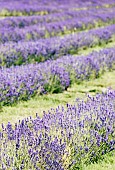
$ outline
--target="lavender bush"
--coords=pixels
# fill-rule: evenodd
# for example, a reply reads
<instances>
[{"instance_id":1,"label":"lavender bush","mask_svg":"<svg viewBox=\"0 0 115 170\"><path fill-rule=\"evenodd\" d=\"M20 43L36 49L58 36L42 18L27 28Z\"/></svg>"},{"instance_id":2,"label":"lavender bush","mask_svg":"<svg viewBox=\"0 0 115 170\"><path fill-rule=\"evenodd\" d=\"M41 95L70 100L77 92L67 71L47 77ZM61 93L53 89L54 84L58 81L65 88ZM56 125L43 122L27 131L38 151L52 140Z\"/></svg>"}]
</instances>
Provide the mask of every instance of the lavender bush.
<instances>
[{"instance_id":1,"label":"lavender bush","mask_svg":"<svg viewBox=\"0 0 115 170\"><path fill-rule=\"evenodd\" d=\"M87 32L77 33L79 34L73 34L67 35L63 37L56 37L44 39L40 39L39 41L20 42L20 41L17 43L7 43L3 45L0 46L0 66L4 66L9 67L12 65L20 65L26 63L32 63L44 61L48 59L55 59L59 57L60 56L70 54L77 53L78 50L82 48L93 47L91 46L99 45L105 43L109 43L107 42L112 41L112 37L114 36L115 32L115 25L111 25L103 28L93 29Z\"/></svg>"},{"instance_id":2,"label":"lavender bush","mask_svg":"<svg viewBox=\"0 0 115 170\"><path fill-rule=\"evenodd\" d=\"M25 16L38 15L45 15L51 13L59 12L63 10L61 9L59 10L54 6L50 4L48 7L48 4L45 8L44 4L41 4L41 5L37 3L36 4L34 0L33 5L29 4L26 4L20 1L20 2L7 1L5 2L1 2L0 5L0 16L20 16L27 15ZM13 6L12 4L13 2Z\"/></svg>"},{"instance_id":3,"label":"lavender bush","mask_svg":"<svg viewBox=\"0 0 115 170\"><path fill-rule=\"evenodd\" d=\"M2 129L0 133L0 165L2 170L13 169L21 169L25 170L29 169L34 170L51 170L82 169L82 165L84 164L88 165L90 163L97 162L101 157L103 155L115 149L115 92L110 90L105 94L98 94L94 97L88 96L87 101L81 101L77 99L74 105L67 104L67 107L59 107L55 110L56 109L52 109L47 114L46 111L41 119L37 114L35 120L31 117L23 120L15 124L14 128L10 122L9 122L6 127L2 124Z\"/></svg>"},{"instance_id":4,"label":"lavender bush","mask_svg":"<svg viewBox=\"0 0 115 170\"><path fill-rule=\"evenodd\" d=\"M114 6L113 8L99 8L98 10L96 9L83 10L77 11L72 10L66 11L59 13L55 13L42 16L19 16L7 17L0 20L0 28L2 29L4 27L8 29L9 28L16 28L14 27L25 28L23 27L33 25L37 24L40 25L46 23L60 21L64 21L64 20L76 18L77 19L85 17L93 17L95 20L95 18L99 18L105 21L105 16L107 16L111 19L113 16L110 15L111 13L115 11L115 10ZM108 14L109 12L109 15L106 15Z\"/></svg>"},{"instance_id":5,"label":"lavender bush","mask_svg":"<svg viewBox=\"0 0 115 170\"><path fill-rule=\"evenodd\" d=\"M78 83L84 80L87 80L91 78L95 78L97 77L105 71L115 69L115 51L114 47L109 49L105 49L99 52L94 52L90 54L87 56L75 56L65 56L53 61L54 60L49 60L43 63L35 64L30 64L23 66L17 66L9 68L1 68L0 71L0 103L3 105L10 104L18 101L19 100L27 100L32 96L49 92L53 93L54 92L60 92L67 89L67 88L71 83L76 82Z\"/></svg>"},{"instance_id":6,"label":"lavender bush","mask_svg":"<svg viewBox=\"0 0 115 170\"><path fill-rule=\"evenodd\" d=\"M36 15L45 15L53 12L54 13L64 11L70 9L83 8L88 9L93 8L93 9L97 7L97 6L101 8L104 7L106 8L106 4L109 7L115 6L115 4L114 0L109 0L109 2L106 0L97 1L93 1L87 0L89 1L83 0L81 1L77 0L73 0L69 1L65 0L61 1L57 0L53 1L53 0L48 1L44 0L40 1L32 0L27 1L25 0L18 0L20 1L15 0L7 1L9 0L5 0L0 2L0 16L16 16L29 15L27 16ZM58 5L58 9L56 8Z\"/></svg>"},{"instance_id":7,"label":"lavender bush","mask_svg":"<svg viewBox=\"0 0 115 170\"><path fill-rule=\"evenodd\" d=\"M77 18L70 19L63 21L49 23L45 23L39 24L32 26L27 26L22 29L21 29L17 27L13 29L14 28L9 28L7 29L3 27L4 28L0 30L0 42L3 43L10 41L16 42L21 41L37 40L41 38L45 38L52 37L59 35L63 35L69 33L75 33L73 32L84 30L88 28L89 29L94 28L98 26L104 25L113 24L115 23L115 13L114 11L106 14L99 14L98 16L94 17L93 16L81 18L77 19Z\"/></svg>"}]
</instances>

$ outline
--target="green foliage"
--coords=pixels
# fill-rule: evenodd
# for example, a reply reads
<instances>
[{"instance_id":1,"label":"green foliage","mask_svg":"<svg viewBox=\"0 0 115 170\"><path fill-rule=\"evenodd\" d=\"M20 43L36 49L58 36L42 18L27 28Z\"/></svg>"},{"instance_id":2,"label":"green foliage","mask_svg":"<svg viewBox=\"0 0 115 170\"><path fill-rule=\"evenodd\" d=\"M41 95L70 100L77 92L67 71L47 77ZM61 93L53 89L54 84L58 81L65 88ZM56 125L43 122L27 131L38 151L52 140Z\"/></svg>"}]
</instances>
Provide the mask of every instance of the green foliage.
<instances>
[{"instance_id":1,"label":"green foliage","mask_svg":"<svg viewBox=\"0 0 115 170\"><path fill-rule=\"evenodd\" d=\"M45 92L46 91L52 93L59 93L63 91L63 88L60 82L59 76L58 78L55 74L54 76L51 76L50 81L50 82L44 85Z\"/></svg>"}]
</instances>

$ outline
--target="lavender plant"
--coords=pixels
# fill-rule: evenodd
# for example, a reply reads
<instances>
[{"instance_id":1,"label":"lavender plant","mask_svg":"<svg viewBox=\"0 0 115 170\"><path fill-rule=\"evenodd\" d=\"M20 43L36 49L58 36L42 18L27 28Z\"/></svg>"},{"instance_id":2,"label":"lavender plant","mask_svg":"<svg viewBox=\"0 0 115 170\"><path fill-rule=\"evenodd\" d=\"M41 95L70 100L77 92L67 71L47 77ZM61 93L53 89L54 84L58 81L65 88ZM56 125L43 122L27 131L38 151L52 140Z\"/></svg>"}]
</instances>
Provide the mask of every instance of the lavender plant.
<instances>
[{"instance_id":1,"label":"lavender plant","mask_svg":"<svg viewBox=\"0 0 115 170\"><path fill-rule=\"evenodd\" d=\"M17 43L7 43L3 45L0 46L0 66L4 66L9 67L12 65L19 65L27 63L32 63L44 61L48 59L55 59L59 57L60 56L70 54L77 53L78 50L82 48L93 47L91 46L99 45L105 43L109 43L107 42L112 41L113 36L114 38L115 30L115 25L111 25L103 28L93 29L87 32L77 33L79 34L73 34L67 35L63 37L54 37L45 39L41 39L37 41L21 42L20 41Z\"/></svg>"},{"instance_id":2,"label":"lavender plant","mask_svg":"<svg viewBox=\"0 0 115 170\"><path fill-rule=\"evenodd\" d=\"M36 170L52 170L81 169L83 164L87 165L91 163L96 162L100 159L102 155L107 153L115 149L115 91L110 90L105 94L98 94L94 97L88 96L87 101L82 101L77 99L74 105L67 104L67 107L59 107L56 109L51 109L47 114L46 111L41 119L36 113L36 118L34 119L30 117L16 123L14 128L9 121L6 127L2 124L2 129L0 132L0 153L1 151L0 160L0 165L2 170L13 169L21 169L25 170L29 169Z\"/></svg>"},{"instance_id":3,"label":"lavender plant","mask_svg":"<svg viewBox=\"0 0 115 170\"><path fill-rule=\"evenodd\" d=\"M17 66L9 68L1 68L0 71L0 104L5 105L17 102L19 100L27 100L32 96L45 93L51 92L51 93L55 92L57 93L67 89L70 85L71 83L76 82L78 83L84 80L87 80L92 78L96 78L105 71L115 69L115 51L115 48L105 49L99 52L94 52L87 56L75 56L64 56L56 60L49 60L43 63L35 64L30 64L21 66Z\"/></svg>"},{"instance_id":4,"label":"lavender plant","mask_svg":"<svg viewBox=\"0 0 115 170\"><path fill-rule=\"evenodd\" d=\"M97 7L106 7L106 4L109 7L115 6L114 0L110 0L109 2L105 0L103 0L100 2L99 0L97 1L85 1L73 0L69 1L65 0L61 1L57 0L53 1L51 0L47 2L48 1L42 0L44 1L28 0L30 1L23 0L19 1L15 0L7 1L9 0L5 0L0 2L0 16L16 16L29 15L27 16L36 15L45 15L53 12L54 13L55 13L67 10L68 8L70 9L83 8L88 9L93 8L93 9ZM58 9L56 8L58 5Z\"/></svg>"},{"instance_id":5,"label":"lavender plant","mask_svg":"<svg viewBox=\"0 0 115 170\"><path fill-rule=\"evenodd\" d=\"M111 8L99 8L98 10L96 9L83 10L77 11L71 10L58 13L55 13L42 16L35 16L37 15L31 16L19 16L7 17L0 20L0 27L2 30L5 26L5 29L12 28L17 28L15 27L24 28L26 26L36 25L37 24L39 26L44 25L46 23L50 23L54 22L67 20L70 19L75 19L79 20L79 18L89 17L89 18L93 17L93 19L97 18L105 21L108 16L108 19L112 19L114 16L112 15L112 11L114 14L115 8L113 7Z\"/></svg>"},{"instance_id":6,"label":"lavender plant","mask_svg":"<svg viewBox=\"0 0 115 170\"><path fill-rule=\"evenodd\" d=\"M95 28L95 27L103 25L114 24L115 22L115 12L111 12L103 15L101 14L96 17L92 17L92 16L80 19L73 18L65 21L61 21L52 23L44 23L41 25L42 24L31 26L26 26L26 27L22 29L18 28L12 29L14 28L2 29L1 28L0 35L0 41L1 43L5 43L9 41L17 42L20 41L24 41L35 40L35 41L41 38L45 38L52 37L59 35L63 35L69 33L73 33L77 31L81 31L87 29Z\"/></svg>"}]
</instances>

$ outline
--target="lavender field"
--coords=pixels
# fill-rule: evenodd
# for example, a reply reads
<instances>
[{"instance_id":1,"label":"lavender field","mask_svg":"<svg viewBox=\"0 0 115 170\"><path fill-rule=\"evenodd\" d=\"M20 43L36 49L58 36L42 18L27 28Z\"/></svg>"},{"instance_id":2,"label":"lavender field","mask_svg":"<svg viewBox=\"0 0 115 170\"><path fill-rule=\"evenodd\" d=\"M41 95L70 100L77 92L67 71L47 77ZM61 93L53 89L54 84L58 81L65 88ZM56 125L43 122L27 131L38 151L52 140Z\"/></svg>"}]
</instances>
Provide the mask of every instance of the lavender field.
<instances>
[{"instance_id":1,"label":"lavender field","mask_svg":"<svg viewBox=\"0 0 115 170\"><path fill-rule=\"evenodd\" d=\"M9 0L0 0L0 125L0 170L92 170L115 170L115 0L61 0Z\"/></svg>"}]
</instances>

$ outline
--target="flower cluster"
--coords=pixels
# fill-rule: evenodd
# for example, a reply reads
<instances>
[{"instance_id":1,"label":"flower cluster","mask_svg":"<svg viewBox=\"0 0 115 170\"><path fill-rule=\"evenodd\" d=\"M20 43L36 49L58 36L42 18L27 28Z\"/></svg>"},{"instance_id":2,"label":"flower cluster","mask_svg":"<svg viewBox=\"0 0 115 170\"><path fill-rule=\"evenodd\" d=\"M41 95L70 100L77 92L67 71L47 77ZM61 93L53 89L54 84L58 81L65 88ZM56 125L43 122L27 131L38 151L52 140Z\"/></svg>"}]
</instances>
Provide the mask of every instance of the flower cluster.
<instances>
[{"instance_id":1,"label":"flower cluster","mask_svg":"<svg viewBox=\"0 0 115 170\"><path fill-rule=\"evenodd\" d=\"M31 117L23 120L16 124L13 128L10 122L9 122L6 127L2 124L2 129L0 132L0 165L2 170L13 169L21 169L25 170L29 169L34 170L39 170L43 169L48 170L62 170L69 169L80 168L83 163L88 164L97 161L102 155L115 149L115 91L110 90L105 94L98 94L94 97L88 96L87 101L81 101L77 99L74 105L67 104L67 107L59 107L55 110L56 109L52 109L47 114L46 111L41 119L37 114L35 120Z\"/></svg>"},{"instance_id":2,"label":"flower cluster","mask_svg":"<svg viewBox=\"0 0 115 170\"><path fill-rule=\"evenodd\" d=\"M17 42L22 41L26 41L35 40L35 41L41 38L45 38L52 37L59 35L63 35L67 33L67 32L72 33L76 32L76 30L83 30L89 28L95 28L98 24L100 27L100 19L102 23L103 22L105 22L101 25L105 24L110 23L115 23L115 8L114 11L106 14L100 14L96 16L98 17L89 16L91 17L81 18L77 19L77 18L70 19L63 21L56 22L50 23L44 23L32 26L27 26L22 29L21 29L17 27L15 28L1 29L0 34L0 41L1 43L5 43L9 41ZM99 20L99 24L98 22Z\"/></svg>"},{"instance_id":3,"label":"flower cluster","mask_svg":"<svg viewBox=\"0 0 115 170\"><path fill-rule=\"evenodd\" d=\"M101 0L101 3L99 0L97 1L88 1L90 0L83 2L85 1L73 0L70 1L66 0L61 1L57 0L53 1L54 0L49 0L48 2L45 0L38 0L40 1L34 0L28 0L30 1L22 0L15 0L7 1L9 0L5 0L0 2L0 16L21 16L25 15L29 16L34 15L45 15L51 13L61 12L67 10L69 9L67 8L74 9L79 8L83 8L87 9L94 8L92 9L99 7L106 7L107 4L109 8L110 7L114 6L114 0L109 0L109 4L107 0ZM58 9L57 7L58 5Z\"/></svg>"},{"instance_id":4,"label":"flower cluster","mask_svg":"<svg viewBox=\"0 0 115 170\"><path fill-rule=\"evenodd\" d=\"M30 1L26 1L24 2L23 0L21 1L17 1L13 0L9 1L5 0L4 2L0 2L0 16L20 16L27 15L25 16L38 15L45 15L51 13L59 12L61 10L58 10L53 4L52 6L50 2L49 6L48 4L46 8L44 5L44 3L40 4L36 2L38 1L34 0L33 0L33 4L32 6ZM13 6L12 4L13 2Z\"/></svg>"},{"instance_id":5,"label":"flower cluster","mask_svg":"<svg viewBox=\"0 0 115 170\"><path fill-rule=\"evenodd\" d=\"M90 30L90 31L67 35L63 37L54 37L45 39L41 39L36 41L22 42L19 41L18 43L10 43L10 42L0 46L0 66L4 66L9 67L12 65L20 65L26 63L32 63L44 61L48 59L53 59L58 58L58 57L63 55L76 53L78 50L84 47L91 47L100 44L104 42L106 43L110 41L111 40L112 42L112 36L114 36L115 32L115 25L111 25L103 28L94 29Z\"/></svg>"},{"instance_id":6,"label":"flower cluster","mask_svg":"<svg viewBox=\"0 0 115 170\"><path fill-rule=\"evenodd\" d=\"M99 8L98 10L94 8L94 9L74 11L75 10L64 11L60 13L53 13L41 16L37 15L31 16L21 16L7 17L0 20L0 27L1 29L6 28L16 28L14 27L24 28L25 26L36 25L34 24L40 25L46 23L66 20L69 19L76 18L78 20L80 18L92 17L99 18L105 21L104 18L106 19L106 16L108 16L108 19L112 19L113 17L111 12L113 12L115 11L114 7L110 8Z\"/></svg>"},{"instance_id":7,"label":"flower cluster","mask_svg":"<svg viewBox=\"0 0 115 170\"><path fill-rule=\"evenodd\" d=\"M69 87L72 82L78 82L92 78L96 78L97 77L102 73L107 70L110 70L115 68L115 49L113 48L108 48L110 49L106 49L99 51L101 52L94 52L90 54L87 56L69 56L71 55L61 57L61 58L54 60L48 60L42 63L34 64L30 64L19 66L12 67L8 68L1 68L0 71L0 102L3 104L8 104L13 103L19 100L26 100L30 98L30 96L32 96L36 94L41 94L49 92L60 92L67 89L68 85Z\"/></svg>"}]
</instances>

